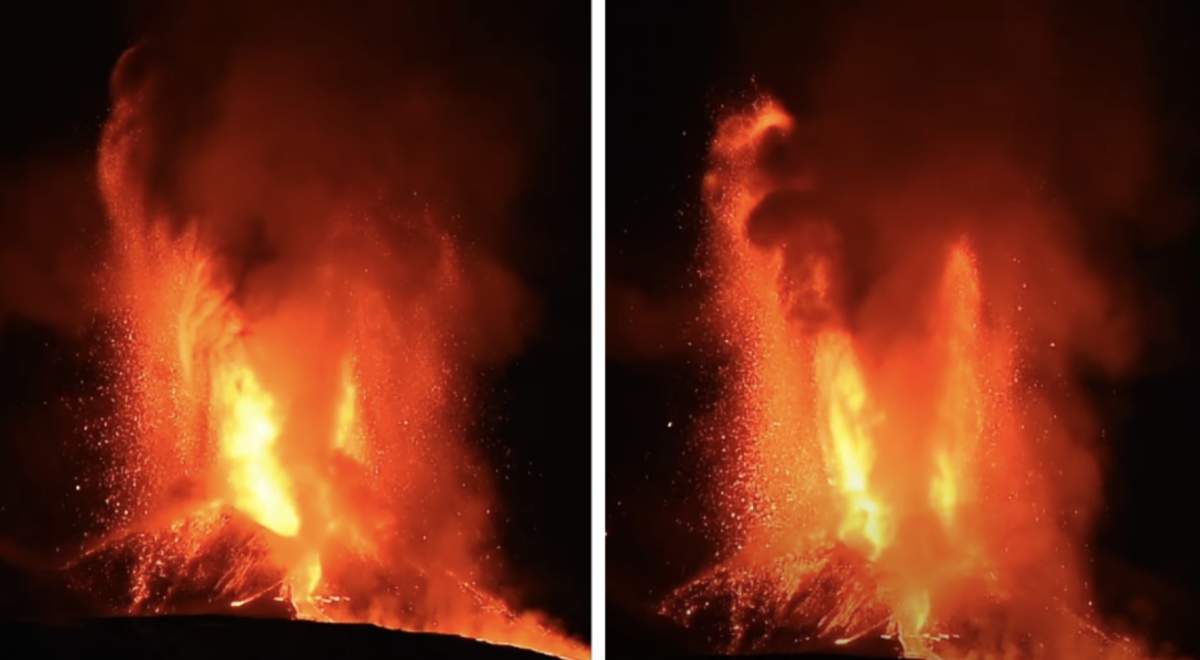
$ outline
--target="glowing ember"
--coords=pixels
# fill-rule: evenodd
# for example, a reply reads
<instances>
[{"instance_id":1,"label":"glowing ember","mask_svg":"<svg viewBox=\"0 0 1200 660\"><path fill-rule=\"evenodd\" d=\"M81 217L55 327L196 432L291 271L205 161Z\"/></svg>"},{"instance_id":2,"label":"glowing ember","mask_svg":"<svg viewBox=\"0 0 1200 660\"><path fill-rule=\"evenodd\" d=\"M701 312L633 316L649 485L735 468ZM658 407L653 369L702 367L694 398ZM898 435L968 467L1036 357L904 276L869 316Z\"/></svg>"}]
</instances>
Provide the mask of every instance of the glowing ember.
<instances>
[{"instance_id":1,"label":"glowing ember","mask_svg":"<svg viewBox=\"0 0 1200 660\"><path fill-rule=\"evenodd\" d=\"M796 127L777 103L765 98L745 113L726 118L717 133L704 190L713 221L709 244L718 268L715 295L719 329L736 365L712 441L734 442L731 464L717 467L717 493L730 517L727 558L668 597L661 611L689 626L704 620L716 644L728 651L787 651L820 644L844 646L870 639L898 642L907 657L1135 657L1140 653L1133 642L1099 632L1088 620L1086 588L1074 546L1055 520L1054 478L1038 458L1040 437L1059 432L1036 383L1022 376L1020 330L1013 318L988 312L988 287L969 235L920 254L941 263L937 271L892 296L900 301L872 324L849 316L844 303L846 276L835 228L829 223L812 219L803 240L762 240L760 210L776 193L809 194L815 185L810 176L787 176L760 166L765 151Z\"/></svg>"},{"instance_id":2,"label":"glowing ember","mask_svg":"<svg viewBox=\"0 0 1200 660\"><path fill-rule=\"evenodd\" d=\"M588 649L531 613L515 611L486 590L495 580L488 536L489 496L478 462L460 436L470 412L465 358L456 353L455 328L476 284L457 242L426 218L413 220L412 236L429 255L420 289L395 291L384 270L402 257L367 224L340 220L372 213L377 200L341 200L335 205L303 208L326 216L309 222L330 233L306 247L303 265L259 288L272 295L255 298L214 242L211 218L177 216L151 203L153 182L143 160L152 148L151 81L129 82L136 51L126 55L113 79L117 96L100 151L100 181L113 226L113 251L108 274L111 307L124 326L113 342L124 384L119 421L125 444L109 500L119 524L77 562L104 584L127 575L130 597L118 604L134 613L257 609L309 619L452 633L568 657L587 657ZM236 132L211 139L218 149L254 149L256 143ZM299 200L310 191L288 191Z\"/></svg>"}]
</instances>

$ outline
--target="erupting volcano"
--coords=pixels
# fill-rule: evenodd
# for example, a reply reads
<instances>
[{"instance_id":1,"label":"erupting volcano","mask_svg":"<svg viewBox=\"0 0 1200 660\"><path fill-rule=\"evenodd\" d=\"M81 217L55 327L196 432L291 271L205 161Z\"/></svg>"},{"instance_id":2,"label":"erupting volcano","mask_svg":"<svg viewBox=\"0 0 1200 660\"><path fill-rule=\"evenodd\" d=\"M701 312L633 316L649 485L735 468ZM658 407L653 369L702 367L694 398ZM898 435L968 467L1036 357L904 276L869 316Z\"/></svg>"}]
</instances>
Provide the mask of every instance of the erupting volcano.
<instances>
[{"instance_id":1,"label":"erupting volcano","mask_svg":"<svg viewBox=\"0 0 1200 660\"><path fill-rule=\"evenodd\" d=\"M773 99L763 98L720 122L703 188L712 219L708 243L714 265L716 329L731 357L725 398L705 435L733 451L716 472L714 487L728 518L726 560L669 595L661 611L686 625L703 625L719 648L732 652L797 650L840 646L879 649L896 642L906 657L1139 657L1143 652L1133 640L1100 630L1091 607L1083 541L1096 467L1073 434L1086 427L1082 410L1053 368L1058 343L1042 334L1049 319L1077 312L1059 293L1093 294L1087 274L1071 270L1054 248L1025 246L1008 231L1026 231L1049 211L1016 198L989 210L972 206L972 197L949 189L940 204L918 194L881 209L905 219L916 214L948 214L933 226L912 223L912 251L893 251L873 291L850 291L863 264L848 263L850 236L834 220L839 209L824 203L819 163L785 152L805 128ZM1038 280L1035 260L1056 259L1056 284ZM962 181L951 173L947 187Z\"/></svg>"},{"instance_id":2,"label":"erupting volcano","mask_svg":"<svg viewBox=\"0 0 1200 660\"><path fill-rule=\"evenodd\" d=\"M320 45L292 54L244 43L224 71L180 50L154 42L128 50L112 75L113 104L99 148L98 179L110 222L110 251L101 277L105 310L115 321L110 348L115 414L91 428L111 450L102 533L69 566L75 585L116 610L140 615L182 613L257 614L447 633L574 658L588 656L588 650L538 613L508 604L493 521L498 505L484 460L469 443L478 404L478 365L502 360L520 340L526 291L456 215L469 205L476 212L504 193L508 174L478 187L473 198L458 208L446 201L450 172L436 153L471 145L482 168L507 160L506 147L474 135L448 92L419 84L371 101L339 79L342 65L356 68L356 85L393 83L337 41L351 62L330 63Z\"/></svg>"}]
</instances>

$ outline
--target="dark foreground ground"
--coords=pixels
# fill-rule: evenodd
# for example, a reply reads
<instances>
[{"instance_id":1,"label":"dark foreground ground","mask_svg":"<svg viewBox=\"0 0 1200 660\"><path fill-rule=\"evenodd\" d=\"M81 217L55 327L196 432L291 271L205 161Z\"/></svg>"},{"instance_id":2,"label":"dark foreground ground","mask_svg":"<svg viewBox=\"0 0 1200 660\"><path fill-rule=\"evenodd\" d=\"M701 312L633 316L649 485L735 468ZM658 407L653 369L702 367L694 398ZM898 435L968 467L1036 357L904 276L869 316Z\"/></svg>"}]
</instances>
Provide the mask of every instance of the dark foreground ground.
<instances>
[{"instance_id":1,"label":"dark foreground ground","mask_svg":"<svg viewBox=\"0 0 1200 660\"><path fill-rule=\"evenodd\" d=\"M228 660L232 658L285 658L292 660L315 658L352 658L356 660L404 658L511 660L544 660L549 657L535 652L448 635L394 631L367 625L330 624L276 619L257 619L222 616L166 616L160 617L98 618L59 623L0 622L0 635L6 650L0 656L17 658L130 658Z\"/></svg>"},{"instance_id":2,"label":"dark foreground ground","mask_svg":"<svg viewBox=\"0 0 1200 660\"><path fill-rule=\"evenodd\" d=\"M633 660L669 659L674 660L728 660L732 658L745 658L755 660L882 660L876 656L846 655L840 655L818 653L814 654L764 654L742 655L691 655L681 656L646 654L642 655L616 656L610 653L608 657L618 657Z\"/></svg>"},{"instance_id":3,"label":"dark foreground ground","mask_svg":"<svg viewBox=\"0 0 1200 660\"><path fill-rule=\"evenodd\" d=\"M846 646L838 646L825 643L813 643L810 648L798 642L787 643L783 646L796 653L762 653L733 656L709 653L713 643L700 633L681 626L667 617L648 611L609 607L607 614L607 644L609 657L630 660L660 658L696 660L736 657L749 657L758 660L864 660L900 657L901 650L898 644L868 637Z\"/></svg>"}]
</instances>

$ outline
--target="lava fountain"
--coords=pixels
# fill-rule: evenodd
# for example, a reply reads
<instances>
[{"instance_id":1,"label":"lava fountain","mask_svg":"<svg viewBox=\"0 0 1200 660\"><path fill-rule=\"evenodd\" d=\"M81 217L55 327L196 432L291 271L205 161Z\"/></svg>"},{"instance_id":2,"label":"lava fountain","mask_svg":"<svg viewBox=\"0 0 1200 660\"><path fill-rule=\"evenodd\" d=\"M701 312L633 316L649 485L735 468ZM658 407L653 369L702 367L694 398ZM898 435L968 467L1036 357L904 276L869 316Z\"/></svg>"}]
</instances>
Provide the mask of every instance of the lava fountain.
<instances>
[{"instance_id":1,"label":"lava fountain","mask_svg":"<svg viewBox=\"0 0 1200 660\"><path fill-rule=\"evenodd\" d=\"M124 55L113 76L114 103L99 149L99 181L111 223L112 250L104 276L105 301L118 323L112 339L119 409L110 424L119 451L109 482L107 534L87 547L72 569L84 586L129 613L243 612L456 634L568 657L587 657L587 647L565 635L537 613L514 608L493 590L500 567L488 533L497 504L489 491L486 468L465 441L473 406L470 329L489 322L477 312L482 297L501 307L522 294L499 265L463 246L431 203L389 204L379 169L360 185L378 191L372 196L343 181L328 183L311 161L278 162L279 150L359 165L343 151L363 144L285 125L290 99L230 93L219 122L205 126L191 159L162 161L171 118L159 114L170 80L139 47ZM243 243L261 250L244 259L229 239L264 215L267 237L252 235ZM228 88L254 89L264 72L247 67L248 81L231 76ZM164 169L177 175L170 194L162 191ZM423 102L433 116L445 109ZM281 65L273 55L259 65Z\"/></svg>"},{"instance_id":2,"label":"lava fountain","mask_svg":"<svg viewBox=\"0 0 1200 660\"><path fill-rule=\"evenodd\" d=\"M728 447L728 463L715 467L713 489L727 515L724 556L715 566L671 593L661 611L686 625L703 625L726 652L793 651L807 648L893 645L907 657L1139 657L1135 642L1101 630L1090 607L1085 549L1078 533L1087 517L1070 493L1086 489L1094 473L1063 465L1091 465L1071 441L1074 414L1034 365L1038 351L1057 347L1030 347L1029 310L1042 305L1025 270L1026 248L985 227L1005 224L945 222L932 237L913 230L914 249L880 280L872 304L848 305L854 284L848 237L820 201L822 190L813 166L779 167L779 147L805 129L777 101L765 97L719 123L703 188L711 220L708 243L714 275L713 324L730 361L725 394L704 440ZM897 214L942 213L946 210L924 200L890 210ZM1001 207L1022 228L1033 210Z\"/></svg>"}]
</instances>

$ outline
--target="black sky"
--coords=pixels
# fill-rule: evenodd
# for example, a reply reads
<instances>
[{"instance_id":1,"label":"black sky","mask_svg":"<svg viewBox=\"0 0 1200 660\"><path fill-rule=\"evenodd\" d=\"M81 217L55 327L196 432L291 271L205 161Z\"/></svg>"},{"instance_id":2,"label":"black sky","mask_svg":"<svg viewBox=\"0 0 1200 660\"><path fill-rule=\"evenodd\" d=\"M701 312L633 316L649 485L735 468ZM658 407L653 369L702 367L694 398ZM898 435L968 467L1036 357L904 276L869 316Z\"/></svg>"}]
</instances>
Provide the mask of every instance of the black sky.
<instances>
[{"instance_id":1,"label":"black sky","mask_svg":"<svg viewBox=\"0 0 1200 660\"><path fill-rule=\"evenodd\" d=\"M94 604L70 601L46 571L75 544L87 510L68 495L91 458L81 453L81 420L105 414L97 393L109 377L96 365L103 352L99 319L86 307L105 248L106 229L93 167L102 125L108 115L109 75L118 56L170 10L156 3L95 3L41 3L21 9L5 8L0 24L0 61L5 99L0 114L0 181L3 244L0 272L9 283L0 297L0 528L0 617L38 616L93 611ZM436 31L438 20L470 22L470 29L486 36L455 54L467 70L473 61L492 61L514 52L543 64L528 73L539 103L540 140L525 157L526 172L510 215L509 264L539 302L538 325L514 358L482 374L484 408L473 422L479 448L493 468L503 512L498 541L513 572L504 588L520 596L519 606L542 610L563 623L570 634L586 639L589 634L589 492L588 249L589 183L588 18L585 4L529 1L497 7L485 2L442 13L430 2L423 13Z\"/></svg>"},{"instance_id":2,"label":"black sky","mask_svg":"<svg viewBox=\"0 0 1200 660\"><path fill-rule=\"evenodd\" d=\"M712 564L715 547L706 529L705 463L694 440L696 425L719 396L719 374L699 319L707 291L699 250L704 222L700 183L716 118L766 91L793 109L806 107L805 80L821 67L836 10L861 3L691 2L610 3L608 8L607 127L608 383L608 584L610 649L627 650L652 646L697 650L693 636L653 614L665 593ZM1193 79L1200 22L1195 11L1182 3L1159 3L1134 12L1148 44L1147 86L1151 121L1162 134L1158 194L1184 227L1168 241L1150 247L1137 236L1125 236L1133 288L1154 293L1153 327L1146 327L1139 363L1130 376L1117 380L1096 374L1079 374L1102 420L1107 447L1104 503L1093 541L1098 607L1160 641L1170 641L1196 652L1200 645L1194 625L1200 606L1200 569L1194 559L1200 550L1181 511L1195 501L1194 404L1200 394L1199 312L1200 236L1196 200L1200 198L1200 97ZM1089 16L1070 3L1055 3L1065 31L1086 29ZM1096 227L1096 232L1135 231L1113 227ZM1100 266L1113 255L1097 254Z\"/></svg>"}]
</instances>

